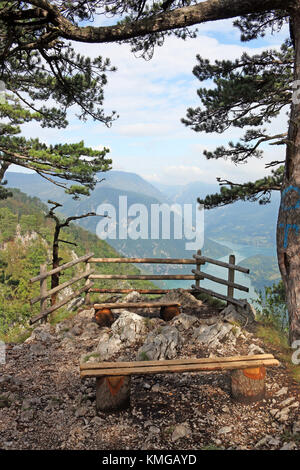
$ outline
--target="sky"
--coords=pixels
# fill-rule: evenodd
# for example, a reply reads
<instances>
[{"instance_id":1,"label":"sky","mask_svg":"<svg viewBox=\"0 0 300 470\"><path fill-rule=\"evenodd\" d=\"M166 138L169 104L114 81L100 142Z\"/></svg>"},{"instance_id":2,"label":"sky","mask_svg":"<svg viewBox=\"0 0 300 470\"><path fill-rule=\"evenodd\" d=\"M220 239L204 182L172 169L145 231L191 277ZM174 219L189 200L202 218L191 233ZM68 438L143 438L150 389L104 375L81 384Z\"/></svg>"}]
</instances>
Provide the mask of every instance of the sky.
<instances>
[{"instance_id":1,"label":"sky","mask_svg":"<svg viewBox=\"0 0 300 470\"><path fill-rule=\"evenodd\" d=\"M288 28L284 28L280 33L269 35L262 40L245 43L240 42L238 29L232 26L232 20L207 23L199 26L197 38L184 41L174 37L168 37L162 47L156 49L152 60L148 61L134 56L128 44L83 44L73 43L75 50L91 57L101 56L110 58L117 71L108 73L108 83L104 89L104 109L107 115L114 109L120 116L109 129L102 123L89 119L85 124L76 117L76 109L71 109L68 114L69 126L65 129L41 129L37 123L23 125L23 134L27 137L37 137L48 144L84 141L85 145L98 149L109 147L114 169L137 173L149 181L173 185L182 185L196 181L215 184L217 177L242 182L260 178L270 172L264 168L266 162L283 158L284 147L266 146L264 160L253 159L243 165L235 165L229 161L219 160L206 160L203 154L204 149L213 150L220 145L226 145L230 140L237 141L242 134L238 129L228 131L224 134L215 134L197 133L180 122L185 117L187 108L200 106L200 101L196 94L198 87L212 84L199 82L192 73L198 54L213 61L219 59L236 59L245 51L251 54L259 53L266 48L279 48L283 41L288 35ZM287 129L287 116L283 113L271 125L272 132L281 133ZM11 170L24 171L14 166Z\"/></svg>"}]
</instances>

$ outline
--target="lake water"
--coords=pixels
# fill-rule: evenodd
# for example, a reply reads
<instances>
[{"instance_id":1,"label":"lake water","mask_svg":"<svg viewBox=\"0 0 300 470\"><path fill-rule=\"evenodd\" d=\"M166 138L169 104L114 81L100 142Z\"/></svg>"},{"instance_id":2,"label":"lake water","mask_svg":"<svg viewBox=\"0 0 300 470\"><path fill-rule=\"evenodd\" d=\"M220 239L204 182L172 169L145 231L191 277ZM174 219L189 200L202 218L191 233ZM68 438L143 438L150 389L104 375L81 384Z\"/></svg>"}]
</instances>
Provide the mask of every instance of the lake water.
<instances>
[{"instance_id":1,"label":"lake water","mask_svg":"<svg viewBox=\"0 0 300 470\"><path fill-rule=\"evenodd\" d=\"M222 242L221 243L231 249L236 259L236 265L246 258L257 255L272 256L276 256L275 248L270 248L247 245L239 245L228 242ZM234 297L240 299L246 299L249 301L258 297L251 282L249 275L236 271L235 272L235 282L249 288L249 293L235 289L234 292ZM206 264L200 268L202 271L223 279L227 279L228 275L228 271L227 268L221 267L211 264ZM227 287L206 279L200 281L200 285L204 288L209 289L221 294L227 294ZM163 284L165 288L175 289L176 288L190 288L194 281L165 281ZM228 262L228 255L218 260Z\"/></svg>"}]
</instances>

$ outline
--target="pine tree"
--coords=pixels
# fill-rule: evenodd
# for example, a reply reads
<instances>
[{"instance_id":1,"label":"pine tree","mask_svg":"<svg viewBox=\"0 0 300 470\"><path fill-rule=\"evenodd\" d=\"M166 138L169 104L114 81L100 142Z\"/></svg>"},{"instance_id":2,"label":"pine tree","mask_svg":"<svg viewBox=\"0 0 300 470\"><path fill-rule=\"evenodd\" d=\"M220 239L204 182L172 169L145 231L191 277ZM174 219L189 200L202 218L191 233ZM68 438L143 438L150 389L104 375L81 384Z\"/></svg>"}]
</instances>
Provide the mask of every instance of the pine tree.
<instances>
[{"instance_id":1,"label":"pine tree","mask_svg":"<svg viewBox=\"0 0 300 470\"><path fill-rule=\"evenodd\" d=\"M105 148L100 151L85 147L84 142L69 144L46 145L37 138L27 139L19 135L21 131L20 126L25 123L35 121L40 122L44 117L38 112L34 112L21 106L20 101L11 94L7 92L0 103L0 143L0 200L7 197L11 194L5 187L4 174L12 163L27 169L33 170L42 177L63 188L75 198L81 195L88 195L90 190L94 188L97 181L97 172L105 172L111 168L111 160L105 157L109 151ZM71 181L70 186L65 181Z\"/></svg>"},{"instance_id":2,"label":"pine tree","mask_svg":"<svg viewBox=\"0 0 300 470\"><path fill-rule=\"evenodd\" d=\"M291 43L288 39L282 46L280 50L266 50L260 54L251 56L245 53L240 58L233 61L216 61L213 65L207 60L197 55L198 65L194 66L193 73L200 81L213 80L214 88L199 88L197 93L204 107L192 108L187 109L187 117L181 120L184 124L197 132L213 132L222 133L231 128L246 129L244 135L236 142L229 142L227 149L223 146L217 148L213 151L203 151L207 159L229 159L236 164L246 164L250 158L262 158L264 144L285 146L287 138L287 131L277 135L271 135L263 126L270 123L284 108L288 110L291 104L293 91L293 73L294 51ZM269 203L272 191L281 191L284 175L284 160L270 162L265 166L268 168L277 166L268 177L264 177L256 181L243 184L217 178L221 187L220 193L209 195L204 199L197 200L208 209L229 204L239 200L259 201L260 205ZM263 27L259 28L248 19L246 31L244 21L238 23L242 32L242 40L250 40L264 34L267 26L264 18ZM281 19L274 19L272 26L278 25Z\"/></svg>"}]
</instances>

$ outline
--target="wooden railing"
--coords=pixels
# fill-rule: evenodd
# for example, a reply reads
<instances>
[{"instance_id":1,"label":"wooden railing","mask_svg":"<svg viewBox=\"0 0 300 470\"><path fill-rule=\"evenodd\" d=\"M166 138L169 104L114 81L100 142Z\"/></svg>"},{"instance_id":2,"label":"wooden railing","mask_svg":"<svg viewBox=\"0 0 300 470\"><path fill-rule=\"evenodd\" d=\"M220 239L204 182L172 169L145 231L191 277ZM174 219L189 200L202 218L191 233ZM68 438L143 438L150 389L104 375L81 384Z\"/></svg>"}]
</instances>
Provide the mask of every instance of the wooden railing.
<instances>
[{"instance_id":1,"label":"wooden railing","mask_svg":"<svg viewBox=\"0 0 300 470\"><path fill-rule=\"evenodd\" d=\"M235 270L249 275L249 269L243 267L235 264L235 256L230 254L228 263L210 258L201 255L200 249L197 254L190 258L173 259L151 258L94 258L92 253L88 254L48 272L47 273L45 265L42 265L40 274L30 280L30 283L40 281L40 295L31 300L32 305L40 300L40 314L30 321L31 324L46 317L51 313L58 309L83 293L86 293L85 304L90 305L90 293L128 293L136 291L142 294L163 294L171 290L159 288L155 289L144 289L134 288L130 289L118 288L92 288L92 280L190 280L196 282L187 291L193 293L197 292L204 293L217 298L244 308L247 302L234 298L234 290L237 289L245 292L249 292L248 288L240 284L235 282ZM103 263L157 264L188 265L194 265L196 268L191 270L192 274L109 274L95 273L91 268L91 264L101 264ZM81 262L86 262L86 268L83 273L60 285L51 290L47 290L47 277L53 274L71 267ZM47 299L53 294L85 278L86 280L85 286L67 297L62 301L50 307L46 305ZM223 267L227 269L227 279L223 279L201 271L201 266L207 263ZM199 284L203 279L207 279L216 283L227 286L227 295L220 294L209 289L204 288Z\"/></svg>"},{"instance_id":2,"label":"wooden railing","mask_svg":"<svg viewBox=\"0 0 300 470\"><path fill-rule=\"evenodd\" d=\"M90 269L90 266L87 261L94 255L90 253L60 266L47 272L47 268L46 265L40 265L40 274L30 279L30 283L40 281L40 295L30 300L31 306L40 301L40 314L30 320L30 325L46 317L53 312L57 310L75 298L79 297L83 293L88 291L92 287L92 283L89 281L89 277L92 273ZM47 290L47 278L52 275L61 272L80 263L86 263L86 268L84 272L52 289ZM86 279L85 286L75 291L60 302L48 307L48 299L54 294L83 279Z\"/></svg>"}]
</instances>

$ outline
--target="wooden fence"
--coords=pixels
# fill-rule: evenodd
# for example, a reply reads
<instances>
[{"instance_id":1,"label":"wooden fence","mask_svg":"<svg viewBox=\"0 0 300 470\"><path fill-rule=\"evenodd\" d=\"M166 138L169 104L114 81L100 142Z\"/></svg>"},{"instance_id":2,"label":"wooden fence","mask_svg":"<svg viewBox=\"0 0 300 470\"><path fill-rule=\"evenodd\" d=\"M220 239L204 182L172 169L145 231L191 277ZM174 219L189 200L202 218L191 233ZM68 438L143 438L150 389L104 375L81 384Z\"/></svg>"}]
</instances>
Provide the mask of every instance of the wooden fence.
<instances>
[{"instance_id":1,"label":"wooden fence","mask_svg":"<svg viewBox=\"0 0 300 470\"><path fill-rule=\"evenodd\" d=\"M40 314L31 320L31 324L44 318L70 301L85 292L86 296L85 303L90 305L90 293L128 293L136 291L142 294L164 294L172 289L152 289L92 288L92 281L100 279L103 280L186 280L195 281L191 288L186 290L191 293L196 292L201 292L241 307L245 307L245 301L234 298L234 288L249 293L249 288L235 282L235 270L249 275L249 269L243 267L235 264L235 256L230 254L228 263L212 259L201 255L201 251L199 249L197 254L190 258L175 259L147 258L94 258L92 253L86 255L73 261L47 272L44 265L41 266L41 271L39 275L31 279L30 282L35 282L40 281L40 295L30 301L32 305L40 300L41 309ZM159 264L186 265L194 265L196 268L191 270L192 274L99 274L91 269L91 264L98 264L102 263ZM86 262L86 267L85 272L81 274L53 289L47 291L47 277L77 264L81 262ZM86 280L85 286L72 294L59 303L47 308L46 303L48 298L53 294L85 278ZM223 267L227 269L227 279L223 279L201 271L201 266L207 263ZM227 295L220 294L200 286L200 280L207 279L219 284L227 286Z\"/></svg>"},{"instance_id":2,"label":"wooden fence","mask_svg":"<svg viewBox=\"0 0 300 470\"><path fill-rule=\"evenodd\" d=\"M40 274L30 280L30 283L40 281L40 295L30 300L31 305L40 302L40 314L30 320L30 325L46 317L53 312L65 305L72 300L78 297L83 293L88 291L92 287L93 283L90 282L89 277L92 273L88 261L94 254L90 253L60 266L47 272L47 269L46 265L40 265ZM84 272L52 289L47 290L47 278L52 275L61 272L80 263L86 263L86 268ZM85 286L77 290L65 298L60 302L48 307L48 299L54 294L74 284L82 279L86 279Z\"/></svg>"}]
</instances>

